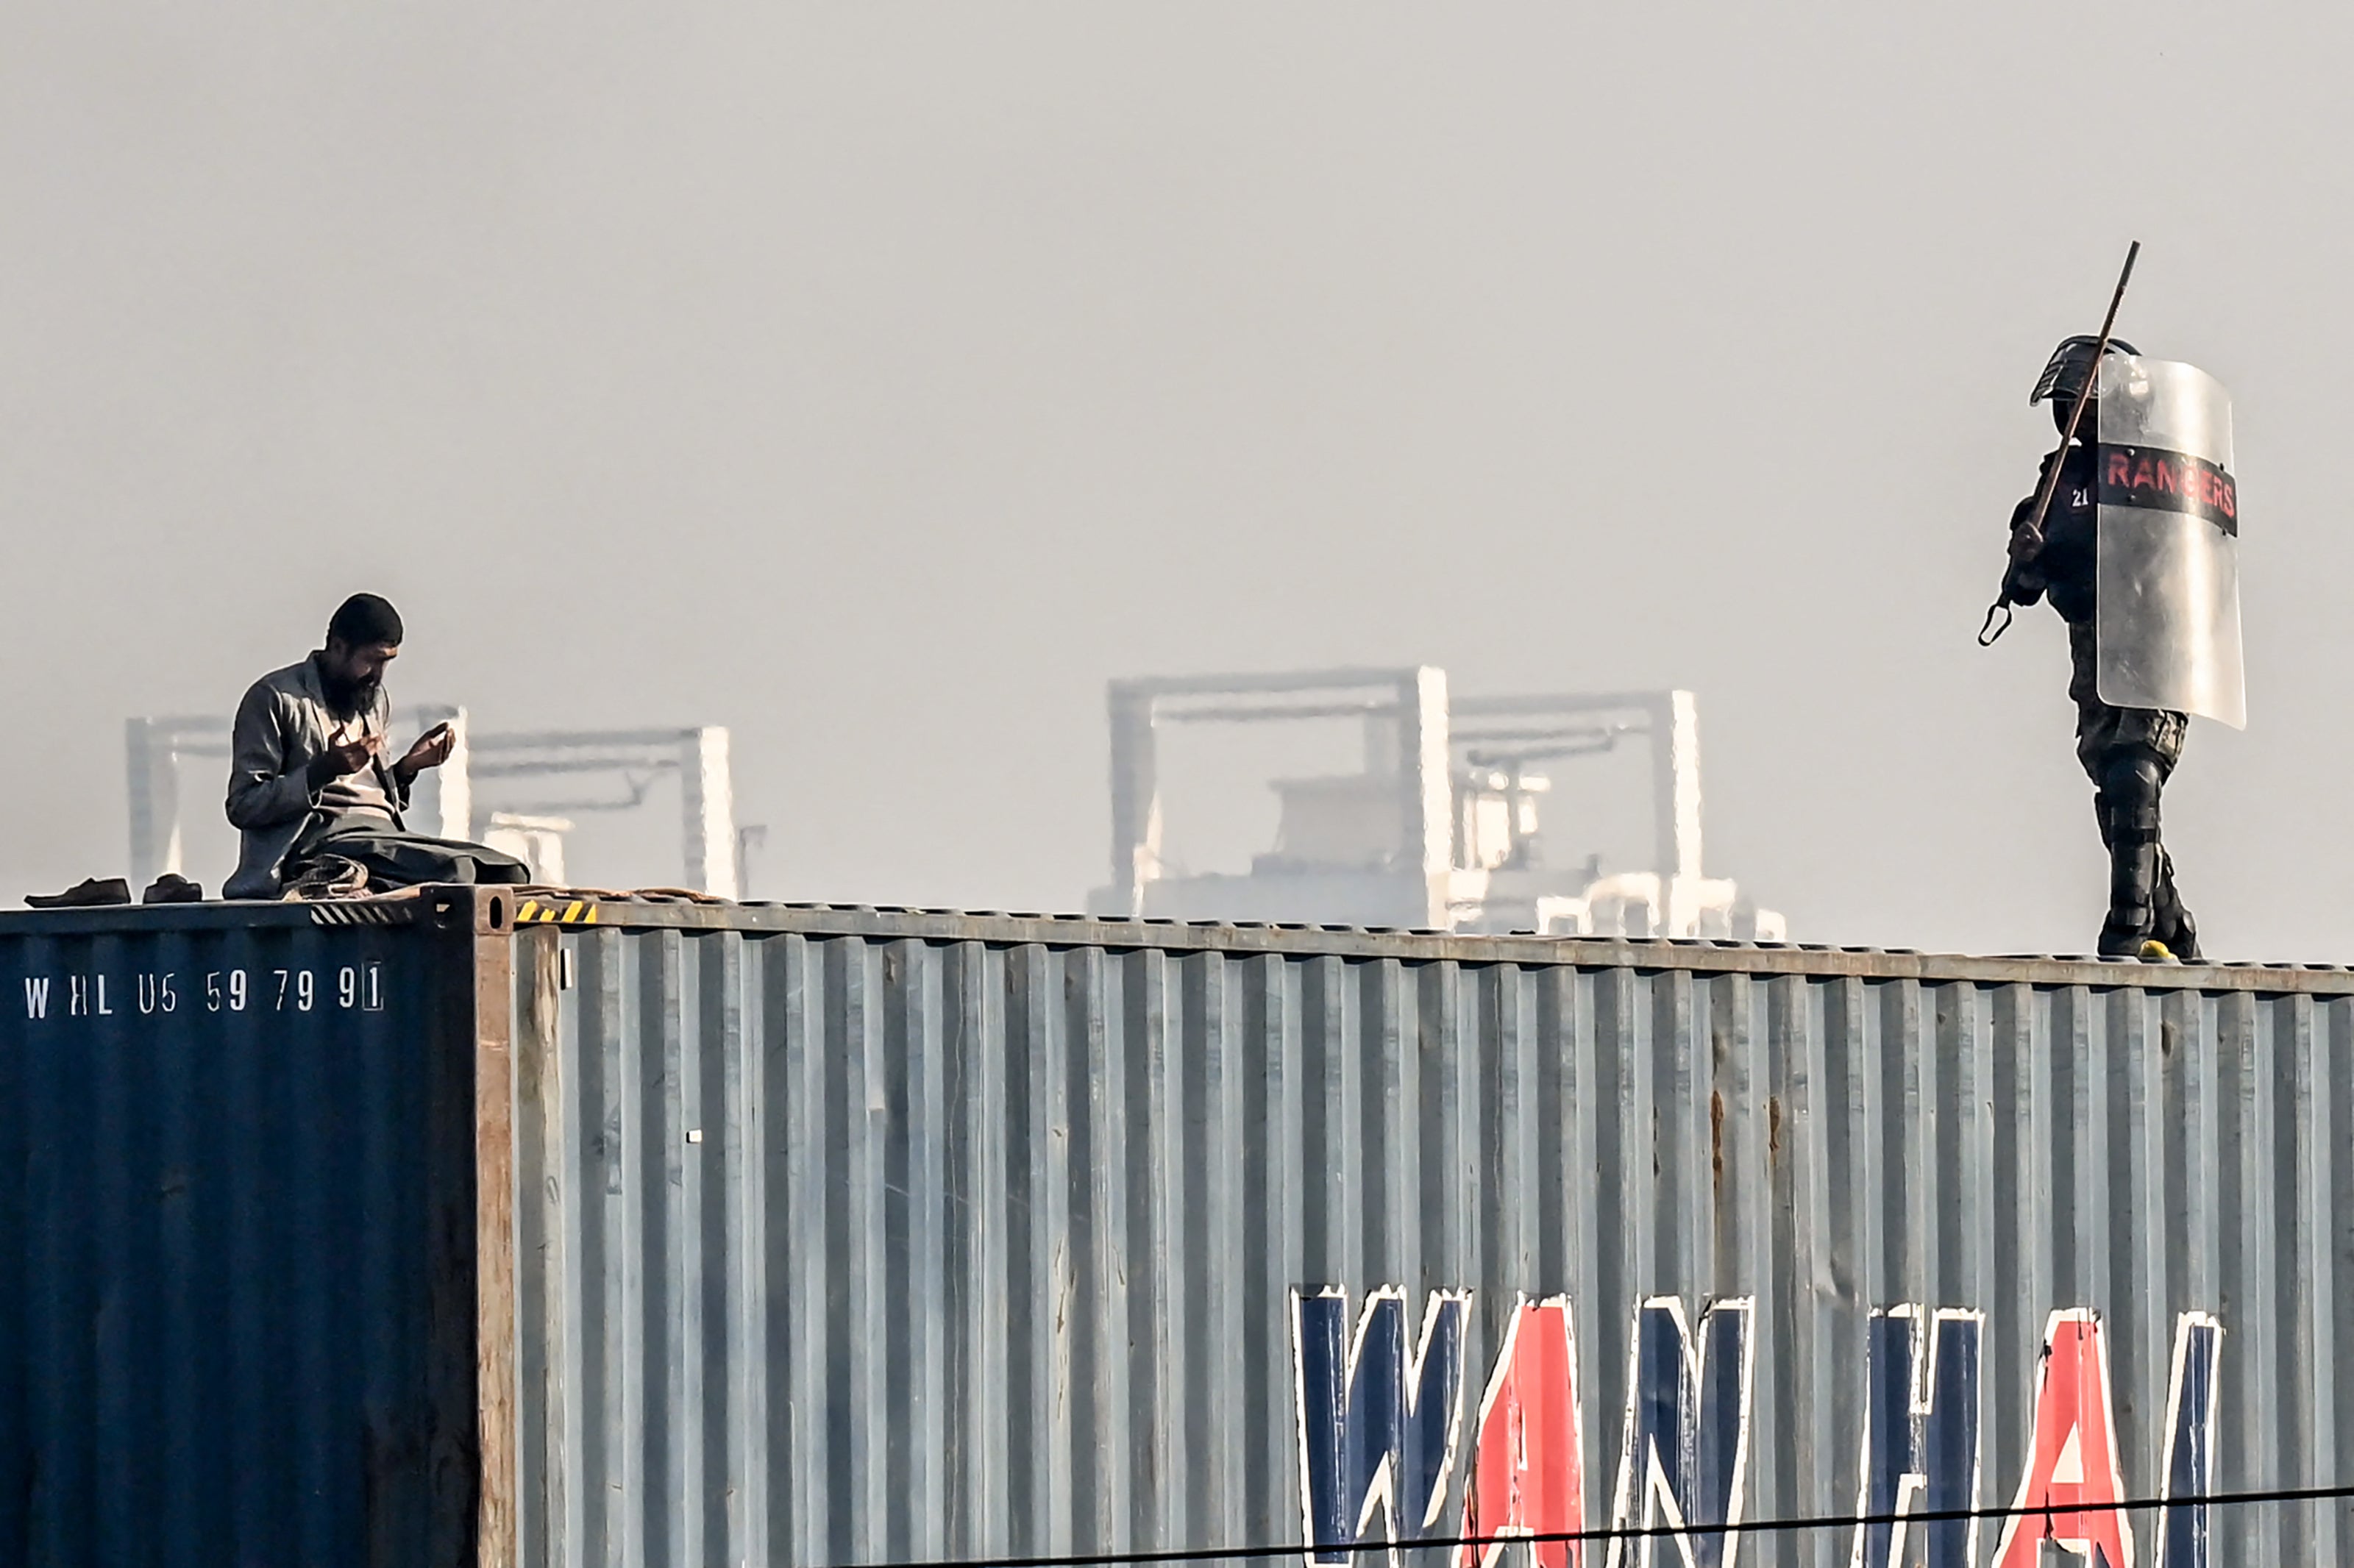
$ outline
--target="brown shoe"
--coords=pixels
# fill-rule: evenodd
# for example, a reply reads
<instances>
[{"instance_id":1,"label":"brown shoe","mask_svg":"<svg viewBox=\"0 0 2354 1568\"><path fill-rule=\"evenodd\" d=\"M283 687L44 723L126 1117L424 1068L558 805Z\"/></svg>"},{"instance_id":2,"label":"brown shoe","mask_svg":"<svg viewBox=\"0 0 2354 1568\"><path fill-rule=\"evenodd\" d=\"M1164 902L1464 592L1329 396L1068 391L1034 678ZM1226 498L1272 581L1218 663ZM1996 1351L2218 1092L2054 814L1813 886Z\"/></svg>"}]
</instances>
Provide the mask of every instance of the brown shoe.
<instances>
[{"instance_id":1,"label":"brown shoe","mask_svg":"<svg viewBox=\"0 0 2354 1568\"><path fill-rule=\"evenodd\" d=\"M164 873L144 891L141 902L145 905L158 905L201 902L204 897L203 886L176 873Z\"/></svg>"},{"instance_id":2,"label":"brown shoe","mask_svg":"<svg viewBox=\"0 0 2354 1568\"><path fill-rule=\"evenodd\" d=\"M130 905L133 900L127 879L119 878L88 879L58 895L27 895L24 900L28 906L38 909L69 908Z\"/></svg>"}]
</instances>

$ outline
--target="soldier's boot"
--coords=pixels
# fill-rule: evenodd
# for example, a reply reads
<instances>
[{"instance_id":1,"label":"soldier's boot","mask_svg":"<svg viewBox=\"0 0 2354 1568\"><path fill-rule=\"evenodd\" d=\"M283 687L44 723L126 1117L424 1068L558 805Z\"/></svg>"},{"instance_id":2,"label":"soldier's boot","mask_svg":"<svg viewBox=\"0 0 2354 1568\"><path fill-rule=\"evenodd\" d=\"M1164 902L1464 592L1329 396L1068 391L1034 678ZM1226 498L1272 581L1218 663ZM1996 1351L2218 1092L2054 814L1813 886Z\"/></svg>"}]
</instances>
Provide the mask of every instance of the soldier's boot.
<instances>
[{"instance_id":1,"label":"soldier's boot","mask_svg":"<svg viewBox=\"0 0 2354 1568\"><path fill-rule=\"evenodd\" d=\"M2124 840L2113 845L2110 908L2100 935L2097 951L2101 957L2142 958L2146 945L2156 939L2156 912L2154 903L2154 845Z\"/></svg>"},{"instance_id":2,"label":"soldier's boot","mask_svg":"<svg viewBox=\"0 0 2354 1568\"><path fill-rule=\"evenodd\" d=\"M2188 964L2201 961L2195 922L2177 891L2170 856L2162 845L2158 849L2152 938L2165 946L2173 957Z\"/></svg>"},{"instance_id":3,"label":"soldier's boot","mask_svg":"<svg viewBox=\"0 0 2354 1568\"><path fill-rule=\"evenodd\" d=\"M2099 938L2098 952L2103 957L2166 957L2169 950L2161 946L2156 953L2146 952L2147 945L2161 940L2157 930L2159 863L2158 800L2162 775L2157 758L2137 747L2120 753L2104 771L2100 795L2105 803L2105 834L2111 858L2110 908Z\"/></svg>"}]
</instances>

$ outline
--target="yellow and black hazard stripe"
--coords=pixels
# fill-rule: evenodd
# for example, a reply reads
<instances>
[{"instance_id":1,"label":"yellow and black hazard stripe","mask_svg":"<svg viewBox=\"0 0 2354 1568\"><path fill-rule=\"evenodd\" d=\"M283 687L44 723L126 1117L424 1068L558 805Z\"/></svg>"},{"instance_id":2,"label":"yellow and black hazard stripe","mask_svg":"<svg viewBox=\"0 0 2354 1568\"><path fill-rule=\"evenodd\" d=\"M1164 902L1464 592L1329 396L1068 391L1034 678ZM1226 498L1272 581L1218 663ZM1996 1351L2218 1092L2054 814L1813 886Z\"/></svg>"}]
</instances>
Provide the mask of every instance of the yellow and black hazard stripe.
<instances>
[{"instance_id":1,"label":"yellow and black hazard stripe","mask_svg":"<svg viewBox=\"0 0 2354 1568\"><path fill-rule=\"evenodd\" d=\"M570 900L530 898L525 901L516 914L516 924L553 924L564 926L596 925L599 921L599 907L594 901L580 899Z\"/></svg>"}]
</instances>

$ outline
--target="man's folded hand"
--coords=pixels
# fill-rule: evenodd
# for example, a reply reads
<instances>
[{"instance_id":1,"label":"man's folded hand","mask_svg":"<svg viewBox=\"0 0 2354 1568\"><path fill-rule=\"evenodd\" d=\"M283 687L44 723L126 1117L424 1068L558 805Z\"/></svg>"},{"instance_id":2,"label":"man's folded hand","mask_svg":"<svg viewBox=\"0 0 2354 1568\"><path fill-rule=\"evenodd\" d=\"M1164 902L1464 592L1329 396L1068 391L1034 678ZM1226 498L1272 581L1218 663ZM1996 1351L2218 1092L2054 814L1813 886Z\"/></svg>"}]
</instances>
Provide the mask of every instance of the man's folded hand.
<instances>
[{"instance_id":1,"label":"man's folded hand","mask_svg":"<svg viewBox=\"0 0 2354 1568\"><path fill-rule=\"evenodd\" d=\"M309 765L309 781L315 789L335 779L359 771L376 755L381 744L379 738L365 736L355 739L337 740L331 736L329 747Z\"/></svg>"}]
</instances>

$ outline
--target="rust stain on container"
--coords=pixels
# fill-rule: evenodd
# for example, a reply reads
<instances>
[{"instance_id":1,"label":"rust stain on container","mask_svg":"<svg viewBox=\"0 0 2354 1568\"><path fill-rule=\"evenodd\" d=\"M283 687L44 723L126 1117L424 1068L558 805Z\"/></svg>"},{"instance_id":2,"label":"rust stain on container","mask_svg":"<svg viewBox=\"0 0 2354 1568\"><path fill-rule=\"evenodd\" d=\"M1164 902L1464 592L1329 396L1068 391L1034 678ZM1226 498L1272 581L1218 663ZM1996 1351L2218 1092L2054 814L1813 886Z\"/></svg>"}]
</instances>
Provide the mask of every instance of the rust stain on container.
<instances>
[{"instance_id":1,"label":"rust stain on container","mask_svg":"<svg viewBox=\"0 0 2354 1568\"><path fill-rule=\"evenodd\" d=\"M1712 1184L1721 1190L1724 1172L1723 1150L1724 1101L1721 1091L1712 1090L1710 1097L1711 1166Z\"/></svg>"}]
</instances>

